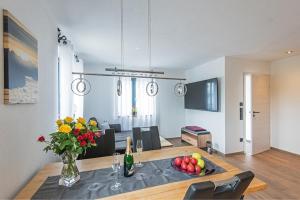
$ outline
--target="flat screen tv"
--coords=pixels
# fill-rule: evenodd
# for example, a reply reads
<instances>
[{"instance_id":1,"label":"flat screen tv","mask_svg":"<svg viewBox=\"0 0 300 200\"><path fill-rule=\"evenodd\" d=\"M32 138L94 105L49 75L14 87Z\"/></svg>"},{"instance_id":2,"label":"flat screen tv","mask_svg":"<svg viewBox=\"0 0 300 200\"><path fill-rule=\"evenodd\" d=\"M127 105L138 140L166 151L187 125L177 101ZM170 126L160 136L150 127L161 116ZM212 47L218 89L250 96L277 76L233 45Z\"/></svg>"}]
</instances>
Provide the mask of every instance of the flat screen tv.
<instances>
[{"instance_id":1,"label":"flat screen tv","mask_svg":"<svg viewBox=\"0 0 300 200\"><path fill-rule=\"evenodd\" d=\"M185 96L185 109L189 109L204 110L208 111L217 112L219 111L219 107L218 88L218 78L213 78L215 79L211 79L192 83L186 84L187 88L187 92Z\"/></svg>"}]
</instances>

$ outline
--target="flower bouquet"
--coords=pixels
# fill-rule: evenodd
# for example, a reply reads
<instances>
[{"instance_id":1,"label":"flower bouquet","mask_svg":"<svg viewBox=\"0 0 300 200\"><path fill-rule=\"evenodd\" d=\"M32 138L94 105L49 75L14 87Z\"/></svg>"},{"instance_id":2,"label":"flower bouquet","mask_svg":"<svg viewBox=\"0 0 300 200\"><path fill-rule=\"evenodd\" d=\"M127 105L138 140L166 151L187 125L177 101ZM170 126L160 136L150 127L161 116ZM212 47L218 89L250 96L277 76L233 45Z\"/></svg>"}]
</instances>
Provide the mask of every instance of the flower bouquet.
<instances>
[{"instance_id":1,"label":"flower bouquet","mask_svg":"<svg viewBox=\"0 0 300 200\"><path fill-rule=\"evenodd\" d=\"M38 139L39 142L43 142L47 145L43 150L47 152L50 150L61 157L63 162L63 168L61 173L61 177L59 181L59 185L70 187L80 179L79 171L76 165L76 160L79 155L85 153L87 149L97 145L95 139L101 135L101 133L98 129L96 121L91 120L87 124L85 119L81 117L74 121L73 117L67 117L63 120L60 119L56 121L57 127L57 132L51 133L49 142L46 140L44 136L40 136Z\"/></svg>"}]
</instances>

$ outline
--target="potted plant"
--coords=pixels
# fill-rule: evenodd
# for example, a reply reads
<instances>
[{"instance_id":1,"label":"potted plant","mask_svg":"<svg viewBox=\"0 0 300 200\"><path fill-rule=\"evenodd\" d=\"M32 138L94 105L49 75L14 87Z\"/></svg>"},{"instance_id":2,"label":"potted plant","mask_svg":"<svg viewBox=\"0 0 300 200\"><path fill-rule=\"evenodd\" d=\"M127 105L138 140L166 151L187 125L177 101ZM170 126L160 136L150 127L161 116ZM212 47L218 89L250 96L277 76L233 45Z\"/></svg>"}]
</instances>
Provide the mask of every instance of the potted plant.
<instances>
[{"instance_id":1,"label":"potted plant","mask_svg":"<svg viewBox=\"0 0 300 200\"><path fill-rule=\"evenodd\" d=\"M70 187L80 179L79 171L76 165L76 160L79 155L86 152L87 149L97 145L95 139L101 135L101 133L97 126L97 121L90 120L88 124L84 118L80 117L75 121L72 117L67 117L63 120L59 119L56 121L57 127L57 131L50 134L50 139L51 140L47 141L44 136L39 136L38 141L46 144L44 151L48 152L50 149L54 153L60 156L63 162L63 166L61 174L61 177L59 181L59 185Z\"/></svg>"}]
</instances>

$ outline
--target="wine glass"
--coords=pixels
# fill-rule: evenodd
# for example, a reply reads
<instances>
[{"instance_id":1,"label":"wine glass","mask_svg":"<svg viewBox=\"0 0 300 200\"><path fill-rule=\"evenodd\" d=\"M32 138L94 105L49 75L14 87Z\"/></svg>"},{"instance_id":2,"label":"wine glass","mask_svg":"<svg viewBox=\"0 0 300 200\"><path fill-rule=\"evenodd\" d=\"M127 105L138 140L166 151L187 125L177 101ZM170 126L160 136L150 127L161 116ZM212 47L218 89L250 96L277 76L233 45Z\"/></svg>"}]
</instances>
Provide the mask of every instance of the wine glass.
<instances>
[{"instance_id":1,"label":"wine glass","mask_svg":"<svg viewBox=\"0 0 300 200\"><path fill-rule=\"evenodd\" d=\"M140 157L143 150L143 144L142 140L137 140L136 143L136 148L138 156L139 162L137 163L136 164L137 167L143 167L143 165L140 160Z\"/></svg>"},{"instance_id":2,"label":"wine glass","mask_svg":"<svg viewBox=\"0 0 300 200\"><path fill-rule=\"evenodd\" d=\"M115 175L115 181L114 185L111 186L111 190L116 191L120 189L121 185L121 183L119 181L119 175L121 167L120 164L120 154L118 153L114 153L113 155L112 168Z\"/></svg>"}]
</instances>

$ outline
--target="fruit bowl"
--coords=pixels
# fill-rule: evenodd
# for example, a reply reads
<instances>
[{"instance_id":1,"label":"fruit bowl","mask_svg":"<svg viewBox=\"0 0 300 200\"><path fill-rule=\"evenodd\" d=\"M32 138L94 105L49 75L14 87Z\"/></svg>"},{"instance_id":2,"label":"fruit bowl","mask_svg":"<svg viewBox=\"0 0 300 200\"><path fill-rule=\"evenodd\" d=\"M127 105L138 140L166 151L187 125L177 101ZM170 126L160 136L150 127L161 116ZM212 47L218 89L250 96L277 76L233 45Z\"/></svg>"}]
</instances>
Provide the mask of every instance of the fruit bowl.
<instances>
[{"instance_id":1,"label":"fruit bowl","mask_svg":"<svg viewBox=\"0 0 300 200\"><path fill-rule=\"evenodd\" d=\"M182 157L177 157L172 159L171 161L171 165L174 169L183 173L185 173L189 175L196 176L203 176L211 174L216 170L212 168L211 169L206 167L206 165L201 171L201 173L191 172L185 169L183 169L180 167L176 166L175 161L176 158L180 158L182 160L184 159L183 155Z\"/></svg>"}]
</instances>

